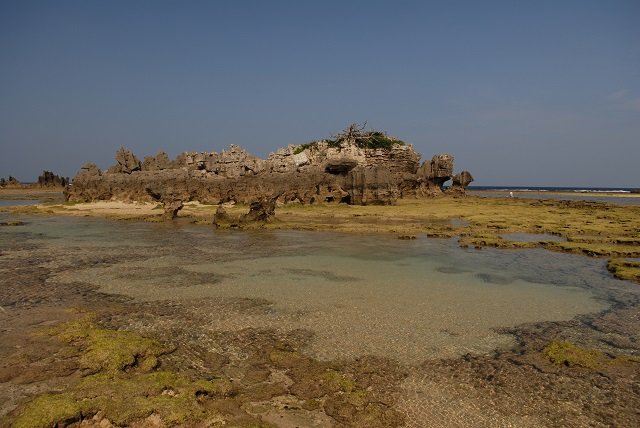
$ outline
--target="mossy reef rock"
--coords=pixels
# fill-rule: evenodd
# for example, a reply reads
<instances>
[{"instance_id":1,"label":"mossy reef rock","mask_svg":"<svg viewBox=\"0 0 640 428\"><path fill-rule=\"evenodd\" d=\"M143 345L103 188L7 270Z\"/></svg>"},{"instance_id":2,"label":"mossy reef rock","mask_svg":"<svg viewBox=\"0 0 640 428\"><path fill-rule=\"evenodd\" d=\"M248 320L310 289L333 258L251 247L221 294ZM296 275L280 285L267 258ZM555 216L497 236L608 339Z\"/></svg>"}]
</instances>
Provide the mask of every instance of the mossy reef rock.
<instances>
[{"instance_id":1,"label":"mossy reef rock","mask_svg":"<svg viewBox=\"0 0 640 428\"><path fill-rule=\"evenodd\" d=\"M83 166L66 191L67 200L78 202L101 200L146 201L169 201L174 205L190 201L214 204L229 202L249 203L261 198L277 196L278 202L285 203L294 201L302 203L326 202L356 204L393 204L397 198L435 196L445 193L444 184L454 178L450 191L459 195L473 179L468 171L454 174L452 155L440 154L420 164L421 155L409 145L380 131L366 131L358 125L352 125L344 131L331 138L279 149L264 160L250 154L239 146L232 145L221 152L184 152L172 161L164 151L141 161L131 152L121 147L116 154L116 164L105 171L90 163Z\"/></svg>"}]
</instances>

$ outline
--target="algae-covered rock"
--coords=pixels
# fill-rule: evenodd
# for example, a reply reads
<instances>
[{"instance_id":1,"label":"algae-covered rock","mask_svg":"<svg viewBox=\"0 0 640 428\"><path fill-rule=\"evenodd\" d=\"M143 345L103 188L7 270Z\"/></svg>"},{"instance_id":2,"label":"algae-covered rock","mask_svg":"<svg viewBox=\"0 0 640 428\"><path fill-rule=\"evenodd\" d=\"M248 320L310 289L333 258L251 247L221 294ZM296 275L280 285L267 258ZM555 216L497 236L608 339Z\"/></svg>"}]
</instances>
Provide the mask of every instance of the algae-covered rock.
<instances>
[{"instance_id":1,"label":"algae-covered rock","mask_svg":"<svg viewBox=\"0 0 640 428\"><path fill-rule=\"evenodd\" d=\"M143 371L148 371L156 367L158 362L157 357L167 352L166 348L156 341L128 331L117 331L97 328L93 322L92 317L87 317L66 323L52 330L52 334L69 343L76 343L84 349L80 361L83 367L94 372L103 371L115 372L135 367Z\"/></svg>"},{"instance_id":2,"label":"algae-covered rock","mask_svg":"<svg viewBox=\"0 0 640 428\"><path fill-rule=\"evenodd\" d=\"M206 401L225 398L235 393L231 382L223 377L203 379L169 371L155 371L159 356L167 352L166 348L155 340L143 337L133 332L110 330L97 327L93 315L62 324L48 331L51 335L80 348L80 364L93 372L61 394L44 394L36 397L15 411L11 426L32 428L62 426L99 414L115 425L126 426L154 415L166 426L207 421L207 426L225 421L216 410L205 406Z\"/></svg>"},{"instance_id":3,"label":"algae-covered rock","mask_svg":"<svg viewBox=\"0 0 640 428\"><path fill-rule=\"evenodd\" d=\"M71 422L79 420L81 416L81 408L75 397L71 394L67 393L61 394L45 394L37 397L28 404L23 409L14 420L11 426L15 428L47 428L57 426L63 426Z\"/></svg>"},{"instance_id":4,"label":"algae-covered rock","mask_svg":"<svg viewBox=\"0 0 640 428\"><path fill-rule=\"evenodd\" d=\"M615 277L621 279L625 280L640 281L640 261L631 261L619 258L608 260L607 268Z\"/></svg>"},{"instance_id":5,"label":"algae-covered rock","mask_svg":"<svg viewBox=\"0 0 640 428\"><path fill-rule=\"evenodd\" d=\"M550 343L543 349L543 353L547 358L551 362L558 365L564 365L570 367L578 366L593 370L601 368L607 363L607 357L600 351L579 347L571 342L565 341L555 341Z\"/></svg>"}]
</instances>

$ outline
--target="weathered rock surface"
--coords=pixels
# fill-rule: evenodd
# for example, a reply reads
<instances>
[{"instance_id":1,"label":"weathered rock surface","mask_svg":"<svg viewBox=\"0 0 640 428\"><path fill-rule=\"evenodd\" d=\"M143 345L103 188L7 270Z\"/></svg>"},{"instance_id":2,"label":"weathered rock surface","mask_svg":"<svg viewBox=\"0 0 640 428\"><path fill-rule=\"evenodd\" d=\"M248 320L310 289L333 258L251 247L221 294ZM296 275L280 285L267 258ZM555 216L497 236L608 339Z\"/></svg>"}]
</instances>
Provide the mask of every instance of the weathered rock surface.
<instances>
[{"instance_id":1,"label":"weathered rock surface","mask_svg":"<svg viewBox=\"0 0 640 428\"><path fill-rule=\"evenodd\" d=\"M469 171L463 171L453 176L452 180L452 184L448 191L452 193L464 193L467 186L475 180Z\"/></svg>"},{"instance_id":2,"label":"weathered rock surface","mask_svg":"<svg viewBox=\"0 0 640 428\"><path fill-rule=\"evenodd\" d=\"M66 187L69 183L69 179L65 177L61 177L57 175L50 171L45 170L42 175L38 176L38 187L46 187L48 188L53 187Z\"/></svg>"},{"instance_id":3,"label":"weathered rock surface","mask_svg":"<svg viewBox=\"0 0 640 428\"><path fill-rule=\"evenodd\" d=\"M398 198L399 192L397 184L387 167L380 165L369 167L358 167L349 172L348 179L348 202L352 204L361 205L386 205L392 203Z\"/></svg>"},{"instance_id":4,"label":"weathered rock surface","mask_svg":"<svg viewBox=\"0 0 640 428\"><path fill-rule=\"evenodd\" d=\"M141 163L137 157L133 153L121 146L119 150L116 153L116 158L117 164L109 168L108 172L113 173L122 173L131 174L132 172L141 170Z\"/></svg>"},{"instance_id":5,"label":"weathered rock surface","mask_svg":"<svg viewBox=\"0 0 640 428\"><path fill-rule=\"evenodd\" d=\"M275 211L277 200L277 196L273 197L263 198L251 202L249 212L240 216L240 223L261 222L267 222L275 217Z\"/></svg>"},{"instance_id":6,"label":"weathered rock surface","mask_svg":"<svg viewBox=\"0 0 640 428\"><path fill-rule=\"evenodd\" d=\"M446 182L452 178L453 172L454 157L449 154L439 154L434 156L430 161L425 161L416 173L419 183L417 194L420 196L436 196L443 193L443 187Z\"/></svg>"},{"instance_id":7,"label":"weathered rock surface","mask_svg":"<svg viewBox=\"0 0 640 428\"><path fill-rule=\"evenodd\" d=\"M6 180L5 178L0 178L0 187L3 188L19 188L22 186L20 182L15 178L13 176L9 176Z\"/></svg>"},{"instance_id":8,"label":"weathered rock surface","mask_svg":"<svg viewBox=\"0 0 640 428\"><path fill-rule=\"evenodd\" d=\"M131 152L121 147L116 154L116 164L103 173L93 164L87 164L79 171L67 193L68 201L88 201L109 199L146 201L153 200L182 202L197 200L203 203L216 204L232 201L243 203L250 203L270 195L278 195L278 202L296 201L302 203L329 202L359 204L392 204L400 197L421 197L441 194L444 183L453 177L453 156L446 154L437 155L420 166L420 155L409 145L380 133L359 133L357 129L354 134L340 134L342 139L323 140L301 145L291 145L273 152L264 160L250 154L240 147L233 145L221 152L182 153L173 161L163 152L145 157L143 163ZM459 180L459 191L463 191L470 173ZM383 142L377 147L372 142Z\"/></svg>"},{"instance_id":9,"label":"weathered rock surface","mask_svg":"<svg viewBox=\"0 0 640 428\"><path fill-rule=\"evenodd\" d=\"M157 201L163 204L164 213L165 217L172 219L176 218L179 210L183 208L184 205L182 196L183 192L179 188L175 188L170 186L163 187L163 186L153 186L145 187L145 192L155 201Z\"/></svg>"}]
</instances>

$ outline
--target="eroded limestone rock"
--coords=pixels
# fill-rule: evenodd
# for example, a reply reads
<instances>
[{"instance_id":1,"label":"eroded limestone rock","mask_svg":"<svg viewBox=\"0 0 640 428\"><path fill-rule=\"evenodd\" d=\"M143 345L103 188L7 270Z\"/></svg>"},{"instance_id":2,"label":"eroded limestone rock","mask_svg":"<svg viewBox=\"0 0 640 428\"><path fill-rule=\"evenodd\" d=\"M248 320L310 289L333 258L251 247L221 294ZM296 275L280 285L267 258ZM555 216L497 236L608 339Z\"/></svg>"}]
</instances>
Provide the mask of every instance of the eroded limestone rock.
<instances>
[{"instance_id":1,"label":"eroded limestone rock","mask_svg":"<svg viewBox=\"0 0 640 428\"><path fill-rule=\"evenodd\" d=\"M249 212L240 216L240 223L267 222L271 220L275 217L275 210L278 196L267 198L261 198L252 202L251 201Z\"/></svg>"},{"instance_id":2,"label":"eroded limestone rock","mask_svg":"<svg viewBox=\"0 0 640 428\"><path fill-rule=\"evenodd\" d=\"M160 152L154 156L147 156L142 163L128 150L120 148L116 155L117 164L104 174L93 164L86 164L76 176L66 195L70 201L86 201L112 199L131 201L146 201L157 200L145 189L150 189L168 206L177 207L182 203L195 200L212 205L233 201L248 204L269 195L279 195L278 201L308 203L324 202L360 204L392 204L400 197L419 197L440 195L445 182L453 177L453 156L446 154L437 155L419 167L420 155L412 147L380 133L371 133L372 138L385 138L383 146L371 146L371 141L360 142L343 136L341 140L321 140L301 145L290 145L271 154L264 160L250 154L239 146L232 146L221 152L184 152L171 161L166 153ZM471 175L464 171L457 182L462 185ZM175 208L168 208L170 215Z\"/></svg>"}]
</instances>

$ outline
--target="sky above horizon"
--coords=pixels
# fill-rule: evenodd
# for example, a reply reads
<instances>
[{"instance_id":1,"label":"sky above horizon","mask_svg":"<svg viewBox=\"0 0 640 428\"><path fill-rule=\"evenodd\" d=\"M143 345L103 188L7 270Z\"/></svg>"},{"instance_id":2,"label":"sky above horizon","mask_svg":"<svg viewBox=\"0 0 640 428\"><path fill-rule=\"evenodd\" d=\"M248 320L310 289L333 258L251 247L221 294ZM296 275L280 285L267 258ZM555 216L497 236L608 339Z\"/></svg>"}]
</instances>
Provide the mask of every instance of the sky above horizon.
<instances>
[{"instance_id":1,"label":"sky above horizon","mask_svg":"<svg viewBox=\"0 0 640 428\"><path fill-rule=\"evenodd\" d=\"M183 151L219 151L234 143L263 158L280 147L329 137L355 122L384 131L413 145L425 161L440 152L454 155L456 171L469 170L476 177L475 185L640 187L640 2L615 0L497 1L176 1L38 1L0 0L0 176L32 181L45 169L71 178L89 160L103 169L113 164L116 150L122 145L141 158L165 150L172 158Z\"/></svg>"}]
</instances>

